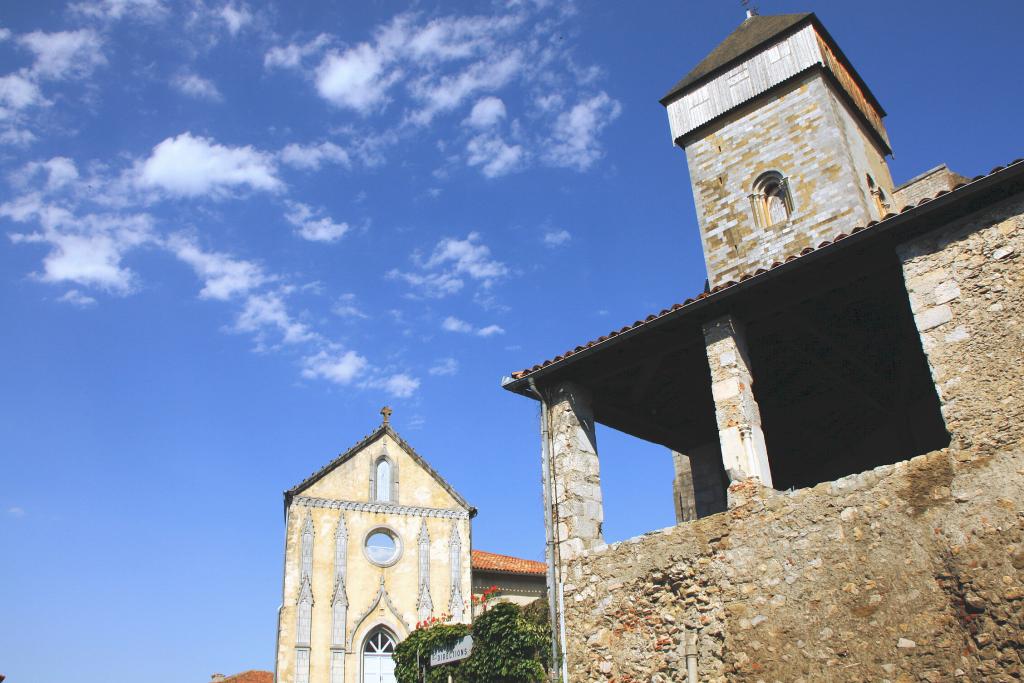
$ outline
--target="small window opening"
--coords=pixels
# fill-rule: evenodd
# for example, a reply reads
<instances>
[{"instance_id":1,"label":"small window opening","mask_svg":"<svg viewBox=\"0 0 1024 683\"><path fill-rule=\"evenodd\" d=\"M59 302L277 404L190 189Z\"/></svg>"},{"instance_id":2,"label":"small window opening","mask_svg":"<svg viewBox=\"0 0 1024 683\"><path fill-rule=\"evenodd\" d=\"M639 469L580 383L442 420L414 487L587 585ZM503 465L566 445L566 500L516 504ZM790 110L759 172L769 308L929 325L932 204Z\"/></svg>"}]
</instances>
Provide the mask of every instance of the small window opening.
<instances>
[{"instance_id":1,"label":"small window opening","mask_svg":"<svg viewBox=\"0 0 1024 683\"><path fill-rule=\"evenodd\" d=\"M375 491L374 500L378 502L391 502L392 465L386 458L382 458L377 462L375 476Z\"/></svg>"},{"instance_id":2,"label":"small window opening","mask_svg":"<svg viewBox=\"0 0 1024 683\"><path fill-rule=\"evenodd\" d=\"M793 204L787 178L775 171L770 171L760 176L754 185L753 192L750 196L753 211L756 223L761 227L771 227L788 221L793 211Z\"/></svg>"},{"instance_id":3,"label":"small window opening","mask_svg":"<svg viewBox=\"0 0 1024 683\"><path fill-rule=\"evenodd\" d=\"M881 218L889 213L890 205L887 195L882 188L878 187L871 174L866 174L867 181L870 194L874 202L878 217Z\"/></svg>"}]
</instances>

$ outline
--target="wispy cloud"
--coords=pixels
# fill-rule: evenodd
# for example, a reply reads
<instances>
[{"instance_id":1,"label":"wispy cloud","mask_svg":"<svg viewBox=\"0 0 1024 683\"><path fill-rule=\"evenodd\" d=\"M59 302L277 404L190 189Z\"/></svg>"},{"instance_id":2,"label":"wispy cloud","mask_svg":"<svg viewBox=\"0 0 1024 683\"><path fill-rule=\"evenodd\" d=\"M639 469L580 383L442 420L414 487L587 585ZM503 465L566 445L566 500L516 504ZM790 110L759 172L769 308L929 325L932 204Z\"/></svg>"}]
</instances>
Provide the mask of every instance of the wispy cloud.
<instances>
[{"instance_id":1,"label":"wispy cloud","mask_svg":"<svg viewBox=\"0 0 1024 683\"><path fill-rule=\"evenodd\" d=\"M459 367L459 363L455 358L447 357L438 360L428 371L430 375L437 376L451 376L457 374Z\"/></svg>"},{"instance_id":2,"label":"wispy cloud","mask_svg":"<svg viewBox=\"0 0 1024 683\"><path fill-rule=\"evenodd\" d=\"M289 210L285 215L285 219L295 227L298 235L307 240L317 242L335 242L342 238L349 230L348 223L336 223L329 217L322 215L322 210L314 209L308 205L290 200L285 202Z\"/></svg>"},{"instance_id":3,"label":"wispy cloud","mask_svg":"<svg viewBox=\"0 0 1024 683\"><path fill-rule=\"evenodd\" d=\"M415 252L412 259L419 267L419 272L405 272L395 269L389 271L388 277L404 281L414 288L414 296L430 298L442 298L462 290L466 279L478 282L484 289L509 276L510 270L504 263L492 257L490 249L482 241L479 233L470 232L465 239L445 238L439 241L427 258Z\"/></svg>"},{"instance_id":4,"label":"wispy cloud","mask_svg":"<svg viewBox=\"0 0 1024 683\"><path fill-rule=\"evenodd\" d=\"M22 507L16 506L12 506L7 509L8 515L15 518L21 518L26 517L27 513Z\"/></svg>"},{"instance_id":5,"label":"wispy cloud","mask_svg":"<svg viewBox=\"0 0 1024 683\"><path fill-rule=\"evenodd\" d=\"M175 77L171 82L175 89L184 94L190 97L212 101L221 101L223 98L217 86L210 80L193 73L184 73Z\"/></svg>"},{"instance_id":6,"label":"wispy cloud","mask_svg":"<svg viewBox=\"0 0 1024 683\"><path fill-rule=\"evenodd\" d=\"M557 230L548 230L543 236L542 240L545 246L552 248L563 246L570 242L572 238L571 234L566 229L559 229Z\"/></svg>"},{"instance_id":7,"label":"wispy cloud","mask_svg":"<svg viewBox=\"0 0 1024 683\"><path fill-rule=\"evenodd\" d=\"M448 332L467 334L472 334L482 337L489 337L504 334L505 330L498 325L492 324L478 328L468 322L452 316L448 316L442 322L442 329Z\"/></svg>"}]
</instances>

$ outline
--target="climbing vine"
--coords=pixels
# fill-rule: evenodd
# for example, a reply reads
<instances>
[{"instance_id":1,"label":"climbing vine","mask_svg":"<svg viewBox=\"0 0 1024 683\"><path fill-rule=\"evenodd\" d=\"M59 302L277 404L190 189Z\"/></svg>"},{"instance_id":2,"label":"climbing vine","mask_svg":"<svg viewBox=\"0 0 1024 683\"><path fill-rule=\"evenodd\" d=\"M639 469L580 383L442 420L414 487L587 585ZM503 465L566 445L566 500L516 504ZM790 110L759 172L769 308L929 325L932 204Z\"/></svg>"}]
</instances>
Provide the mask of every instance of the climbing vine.
<instances>
[{"instance_id":1,"label":"climbing vine","mask_svg":"<svg viewBox=\"0 0 1024 683\"><path fill-rule=\"evenodd\" d=\"M449 675L455 683L536 683L546 678L544 659L547 638L546 628L535 619L528 618L518 606L506 601L489 607L485 606L485 611L476 617L472 625L443 623L437 620L421 623L409 637L397 646L394 657L396 662L395 672L398 683L447 683ZM430 653L438 649L450 647L468 632L473 635L473 651L468 659L431 668L429 664Z\"/></svg>"}]
</instances>

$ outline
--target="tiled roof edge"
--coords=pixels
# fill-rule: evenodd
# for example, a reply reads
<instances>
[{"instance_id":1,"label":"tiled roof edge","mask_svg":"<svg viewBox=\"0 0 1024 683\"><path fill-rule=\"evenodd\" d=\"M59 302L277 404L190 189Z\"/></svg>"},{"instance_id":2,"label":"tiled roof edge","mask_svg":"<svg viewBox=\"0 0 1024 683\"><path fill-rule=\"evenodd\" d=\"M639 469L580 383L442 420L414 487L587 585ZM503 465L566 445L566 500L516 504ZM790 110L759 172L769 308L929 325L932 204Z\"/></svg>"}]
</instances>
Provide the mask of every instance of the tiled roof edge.
<instances>
[{"instance_id":1,"label":"tiled roof edge","mask_svg":"<svg viewBox=\"0 0 1024 683\"><path fill-rule=\"evenodd\" d=\"M941 190L933 196L921 199L916 205L903 207L898 213L889 213L879 221L871 221L865 226L856 226L847 233L840 233L831 240L825 240L816 247L808 247L771 264L768 268L760 268L752 272L743 273L735 280L730 280L696 296L640 320L569 350L553 358L528 368L511 373L511 382L505 382L506 385L522 380L540 370L561 362L580 352L607 342L623 334L638 329L690 305L716 295L737 284L763 275L785 264L825 248L850 236L885 224L890 220L913 211L927 203L945 195L954 193L962 189L1010 168L1024 163L1024 158L1018 158L1003 166L997 166L988 173L976 176L967 182L958 184L951 190Z\"/></svg>"}]
</instances>

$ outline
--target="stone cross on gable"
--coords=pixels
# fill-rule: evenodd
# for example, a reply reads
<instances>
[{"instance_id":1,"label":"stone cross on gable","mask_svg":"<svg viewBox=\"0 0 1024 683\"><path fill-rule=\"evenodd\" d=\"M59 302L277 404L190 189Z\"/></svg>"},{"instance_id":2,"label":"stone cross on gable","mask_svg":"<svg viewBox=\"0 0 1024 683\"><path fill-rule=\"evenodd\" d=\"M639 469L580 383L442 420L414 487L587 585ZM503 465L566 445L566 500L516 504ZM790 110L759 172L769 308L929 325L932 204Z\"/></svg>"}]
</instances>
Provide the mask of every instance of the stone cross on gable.
<instances>
[{"instance_id":1,"label":"stone cross on gable","mask_svg":"<svg viewBox=\"0 0 1024 683\"><path fill-rule=\"evenodd\" d=\"M389 407L385 406L379 411L383 418L383 425L388 425L389 423L390 417L394 411Z\"/></svg>"}]
</instances>

